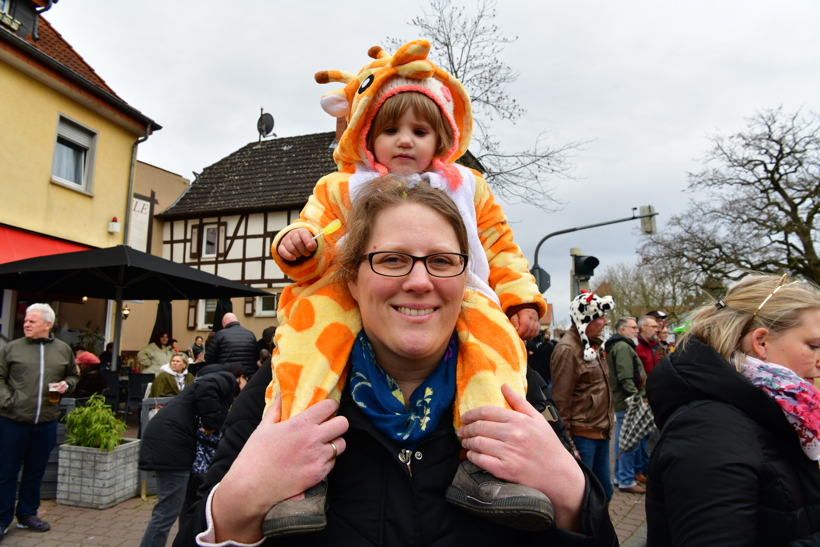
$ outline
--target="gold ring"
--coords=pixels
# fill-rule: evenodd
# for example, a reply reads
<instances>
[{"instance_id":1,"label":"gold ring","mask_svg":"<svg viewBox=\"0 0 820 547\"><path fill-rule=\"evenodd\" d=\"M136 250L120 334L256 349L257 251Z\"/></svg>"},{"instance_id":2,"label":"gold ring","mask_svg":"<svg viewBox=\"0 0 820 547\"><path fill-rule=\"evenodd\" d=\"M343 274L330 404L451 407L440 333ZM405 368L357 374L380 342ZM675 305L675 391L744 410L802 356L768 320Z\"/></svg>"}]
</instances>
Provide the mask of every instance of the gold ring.
<instances>
[{"instance_id":1,"label":"gold ring","mask_svg":"<svg viewBox=\"0 0 820 547\"><path fill-rule=\"evenodd\" d=\"M335 444L331 441L329 443L333 449L333 454L331 459L335 459L337 456L337 448Z\"/></svg>"}]
</instances>

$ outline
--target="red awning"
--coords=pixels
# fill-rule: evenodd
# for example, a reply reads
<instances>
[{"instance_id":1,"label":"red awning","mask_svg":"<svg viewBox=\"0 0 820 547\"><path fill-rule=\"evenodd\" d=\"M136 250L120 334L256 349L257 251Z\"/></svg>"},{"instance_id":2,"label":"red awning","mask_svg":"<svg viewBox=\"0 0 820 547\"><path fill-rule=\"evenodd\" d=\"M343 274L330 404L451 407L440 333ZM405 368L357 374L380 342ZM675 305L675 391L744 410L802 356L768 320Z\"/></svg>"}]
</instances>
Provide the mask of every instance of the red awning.
<instances>
[{"instance_id":1,"label":"red awning","mask_svg":"<svg viewBox=\"0 0 820 547\"><path fill-rule=\"evenodd\" d=\"M7 227L0 226L0 264L36 257L89 250L93 247L68 242Z\"/></svg>"}]
</instances>

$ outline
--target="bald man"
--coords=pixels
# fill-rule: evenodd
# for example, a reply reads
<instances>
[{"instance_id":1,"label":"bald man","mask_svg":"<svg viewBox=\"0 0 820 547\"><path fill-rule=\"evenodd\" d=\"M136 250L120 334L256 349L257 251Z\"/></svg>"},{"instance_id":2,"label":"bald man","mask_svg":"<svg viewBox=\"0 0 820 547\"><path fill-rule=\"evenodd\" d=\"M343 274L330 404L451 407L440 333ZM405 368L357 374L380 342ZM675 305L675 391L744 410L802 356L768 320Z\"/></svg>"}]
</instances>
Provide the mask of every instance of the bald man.
<instances>
[{"instance_id":1,"label":"bald man","mask_svg":"<svg viewBox=\"0 0 820 547\"><path fill-rule=\"evenodd\" d=\"M244 368L246 377L249 378L257 371L256 362L258 358L256 354L256 336L249 330L241 326L236 316L232 313L228 313L223 316L222 323L223 329L216 333L207 346L205 358L205 363L209 365L214 364L239 364Z\"/></svg>"}]
</instances>

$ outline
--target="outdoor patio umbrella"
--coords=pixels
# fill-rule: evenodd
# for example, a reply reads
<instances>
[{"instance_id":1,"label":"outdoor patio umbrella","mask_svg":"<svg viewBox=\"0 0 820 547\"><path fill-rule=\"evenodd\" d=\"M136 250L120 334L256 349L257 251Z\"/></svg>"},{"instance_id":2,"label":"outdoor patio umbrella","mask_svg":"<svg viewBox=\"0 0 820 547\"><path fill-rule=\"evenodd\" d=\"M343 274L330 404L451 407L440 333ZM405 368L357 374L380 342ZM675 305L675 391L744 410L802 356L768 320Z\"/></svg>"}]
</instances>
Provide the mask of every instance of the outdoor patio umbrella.
<instances>
[{"instance_id":1,"label":"outdoor patio umbrella","mask_svg":"<svg viewBox=\"0 0 820 547\"><path fill-rule=\"evenodd\" d=\"M118 355L122 323L122 300L166 300L183 299L188 300L222 298L245 296L269 296L270 293L224 278L120 245L115 247L38 257L4 264L0 264L0 288L39 293L107 299L116 301L114 345L114 355Z\"/></svg>"},{"instance_id":2,"label":"outdoor patio umbrella","mask_svg":"<svg viewBox=\"0 0 820 547\"><path fill-rule=\"evenodd\" d=\"M158 304L155 322L149 339L146 345L155 342L158 335L162 332L168 333L169 339L173 339L173 321L171 301L165 300L161 300Z\"/></svg>"}]
</instances>

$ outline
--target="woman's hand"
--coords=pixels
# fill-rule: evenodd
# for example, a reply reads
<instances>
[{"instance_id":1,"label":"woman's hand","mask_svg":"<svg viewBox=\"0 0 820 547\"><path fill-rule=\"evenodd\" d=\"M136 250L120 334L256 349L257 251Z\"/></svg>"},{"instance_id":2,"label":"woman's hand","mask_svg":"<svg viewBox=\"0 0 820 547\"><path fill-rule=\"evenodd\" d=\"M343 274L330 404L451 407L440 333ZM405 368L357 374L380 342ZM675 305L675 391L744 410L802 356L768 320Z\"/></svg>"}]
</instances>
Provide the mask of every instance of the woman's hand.
<instances>
[{"instance_id":1,"label":"woman's hand","mask_svg":"<svg viewBox=\"0 0 820 547\"><path fill-rule=\"evenodd\" d=\"M585 487L585 477L572 455L568 452L543 416L524 398L515 393L506 383L501 392L513 410L491 406L483 406L466 412L462 417L463 426L458 431L469 460L500 479L536 488L550 498L555 508L555 522L557 527L577 531Z\"/></svg>"},{"instance_id":2,"label":"woman's hand","mask_svg":"<svg viewBox=\"0 0 820 547\"><path fill-rule=\"evenodd\" d=\"M328 475L335 463L331 441L335 444L338 454L343 453L347 445L340 436L348 430L348 420L342 416L333 417L339 406L338 402L329 399L318 403L288 420L280 423L281 399L278 395L247 442L214 494L212 508L217 543L229 540L252 544L262 537L262 522L266 513L277 503L294 496L315 485Z\"/></svg>"},{"instance_id":3,"label":"woman's hand","mask_svg":"<svg viewBox=\"0 0 820 547\"><path fill-rule=\"evenodd\" d=\"M313 238L313 234L308 230L304 228L298 228L290 231L283 236L277 249L278 254L285 260L292 261L309 256L317 249L317 243Z\"/></svg>"}]
</instances>

